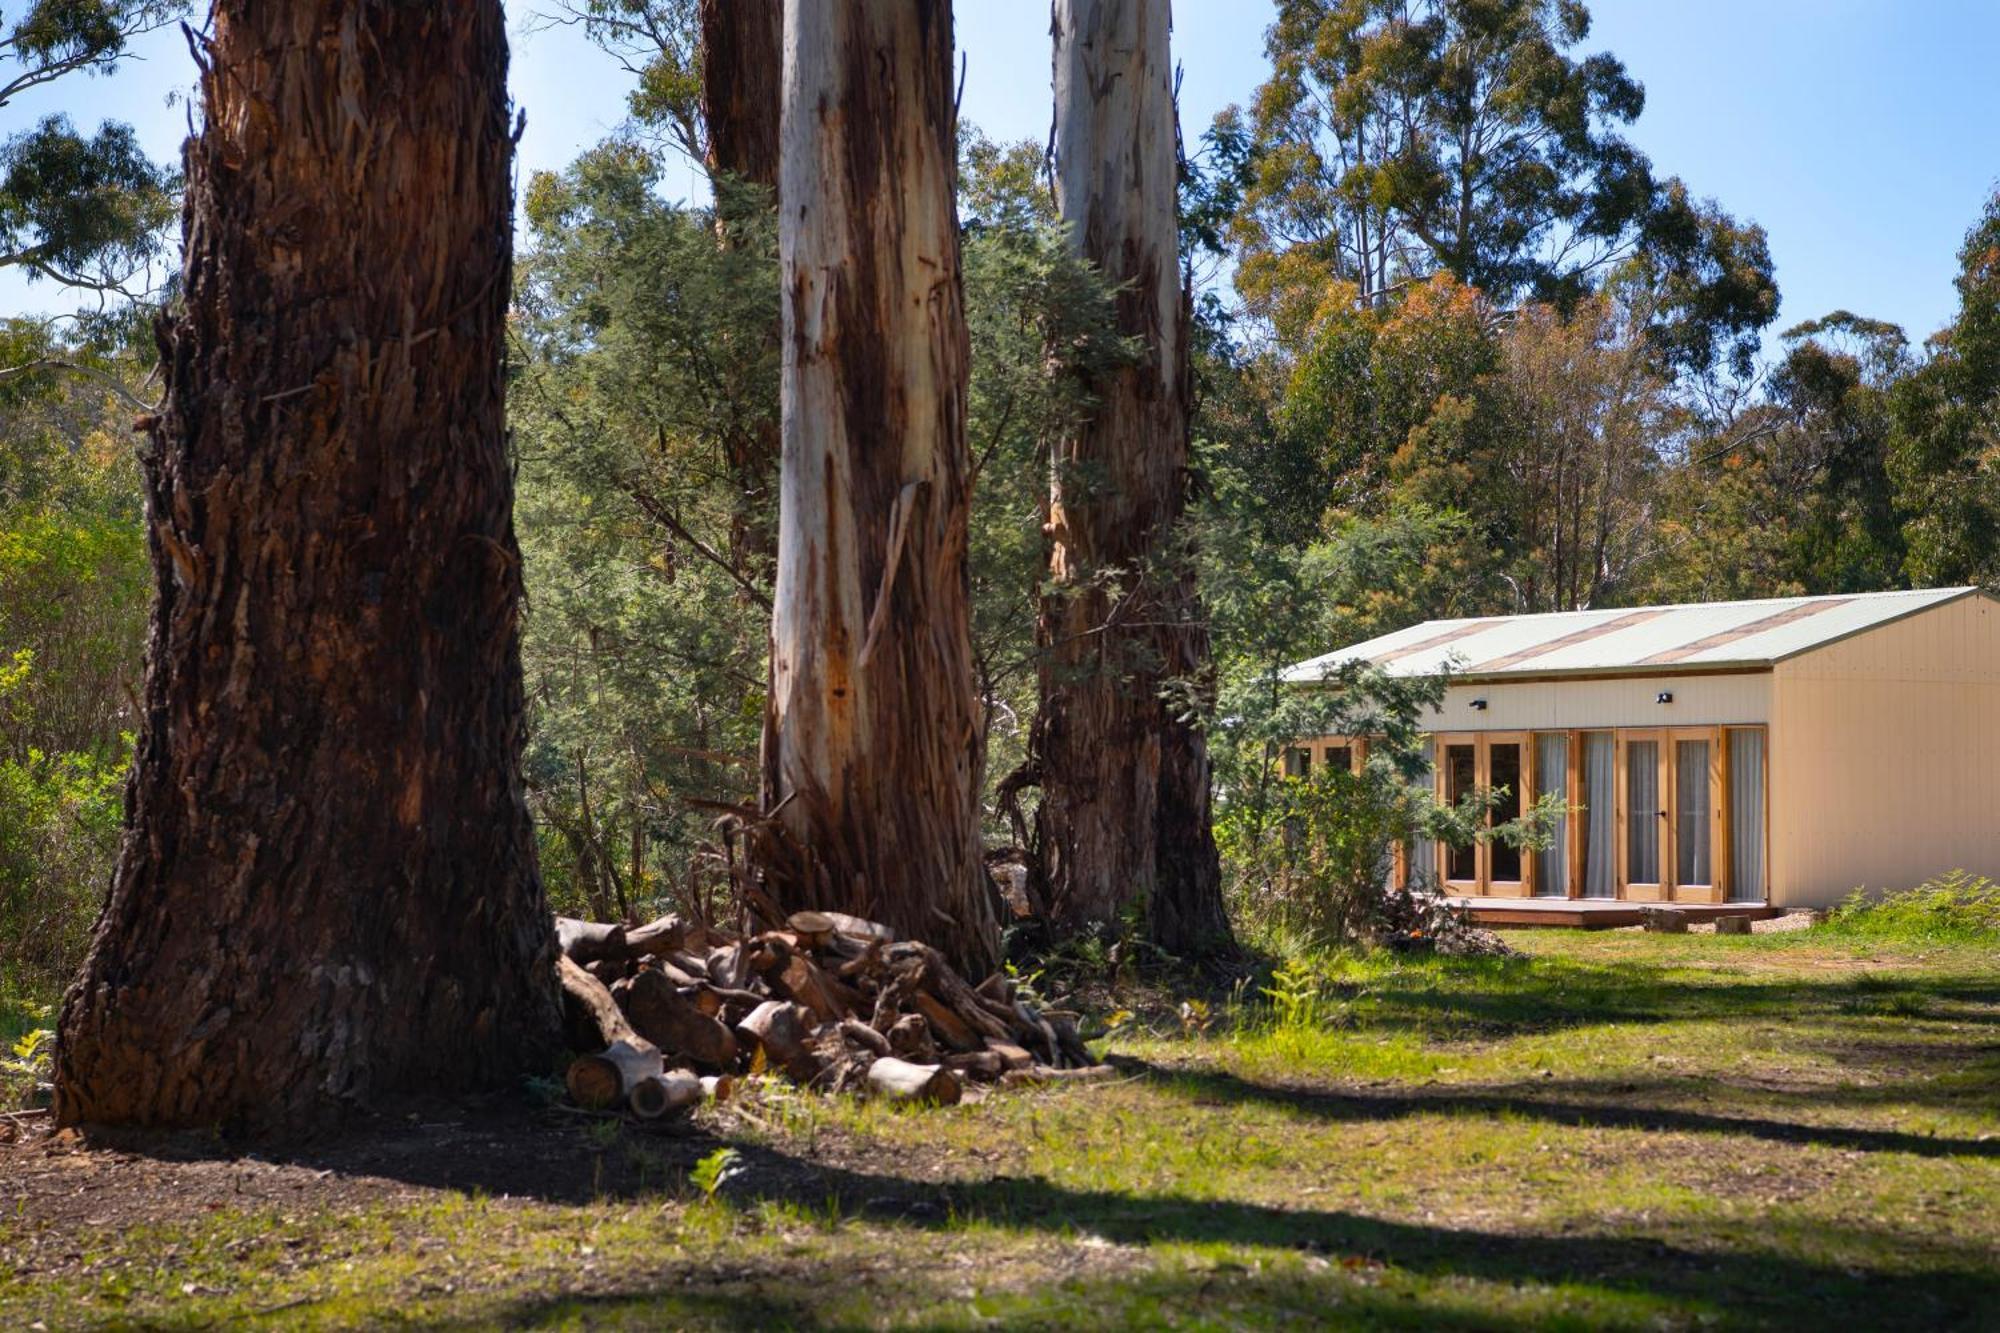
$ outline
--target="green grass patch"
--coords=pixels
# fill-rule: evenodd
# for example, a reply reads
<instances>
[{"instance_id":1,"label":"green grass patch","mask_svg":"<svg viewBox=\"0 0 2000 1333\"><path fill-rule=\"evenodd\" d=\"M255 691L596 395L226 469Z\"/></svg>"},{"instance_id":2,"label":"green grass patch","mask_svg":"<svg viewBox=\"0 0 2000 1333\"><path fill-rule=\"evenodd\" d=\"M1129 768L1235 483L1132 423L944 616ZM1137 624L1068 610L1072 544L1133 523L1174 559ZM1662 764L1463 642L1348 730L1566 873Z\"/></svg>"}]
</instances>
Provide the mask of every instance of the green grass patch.
<instances>
[{"instance_id":1,"label":"green grass patch","mask_svg":"<svg viewBox=\"0 0 2000 1333\"><path fill-rule=\"evenodd\" d=\"M385 1188L316 1205L319 1160L213 1168L280 1173L257 1200L225 1193L182 1207L177 1192L143 1221L119 1221L115 1176L54 1174L55 1187L93 1202L64 1221L39 1218L0 1162L0 1325L196 1327L262 1319L280 1326L418 1325L635 1328L1346 1327L1395 1329L1974 1328L2000 1306L2000 987L1989 946L1813 931L1757 938L1522 931L1516 959L1322 958L1218 1005L1204 1030L1121 1028L1107 1050L1122 1076L1107 1083L997 1093L953 1108L919 1111L797 1093L779 1081L751 1080L737 1105L703 1113L691 1138L559 1126L479 1160L480 1186L440 1184L432 1167L375 1163ZM529 1169L531 1157L578 1162L584 1186L558 1189Z\"/></svg>"}]
</instances>

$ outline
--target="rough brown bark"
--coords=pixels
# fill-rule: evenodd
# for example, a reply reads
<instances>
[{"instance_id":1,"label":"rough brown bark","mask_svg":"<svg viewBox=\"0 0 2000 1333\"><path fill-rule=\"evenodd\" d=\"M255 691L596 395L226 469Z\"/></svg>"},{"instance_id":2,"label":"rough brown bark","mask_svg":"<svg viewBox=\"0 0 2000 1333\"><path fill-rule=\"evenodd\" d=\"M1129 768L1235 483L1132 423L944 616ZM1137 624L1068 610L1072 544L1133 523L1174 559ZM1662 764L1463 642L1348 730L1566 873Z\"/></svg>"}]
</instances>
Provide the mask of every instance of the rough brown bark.
<instances>
[{"instance_id":1,"label":"rough brown bark","mask_svg":"<svg viewBox=\"0 0 2000 1333\"><path fill-rule=\"evenodd\" d=\"M963 970L983 977L997 960L997 920L980 853L978 795L983 742L969 631L969 583L966 553L970 466L964 434L968 355L955 210L951 13L949 0L792 0L787 4L780 241L785 336L779 561L764 753L765 799L788 835L759 855L764 879L785 908L837 909L885 922L902 937L931 940Z\"/></svg>"},{"instance_id":2,"label":"rough brown bark","mask_svg":"<svg viewBox=\"0 0 2000 1333\"><path fill-rule=\"evenodd\" d=\"M725 173L775 193L778 184L783 32L783 0L701 0L702 66L702 106L708 134L708 162L711 172Z\"/></svg>"},{"instance_id":3,"label":"rough brown bark","mask_svg":"<svg viewBox=\"0 0 2000 1333\"><path fill-rule=\"evenodd\" d=\"M1058 209L1079 252L1118 283L1117 324L1144 349L1138 361L1097 376L1089 386L1097 407L1086 424L1054 445L1048 506L1049 582L1039 616L1041 698L1030 763L1042 790L1036 837L1054 914L1070 927L1108 922L1133 903L1143 906L1152 939L1177 954L1205 952L1228 943L1210 809L1210 767L1203 737L1162 694L1176 681L1207 687L1210 648L1186 554L1175 547L1188 490L1190 381L1188 354L1189 302L1178 264L1176 136L1170 79L1167 0L1054 0L1055 178Z\"/></svg>"},{"instance_id":4,"label":"rough brown bark","mask_svg":"<svg viewBox=\"0 0 2000 1333\"><path fill-rule=\"evenodd\" d=\"M784 0L700 0L702 107L708 143L707 167L720 219L719 234L724 245L739 244L746 213L767 216L775 209L778 183ZM761 585L770 577L775 558L776 533L770 506L780 453L779 422L764 416L726 434L726 460L738 489L738 501L731 525L732 558L746 575ZM782 334L778 318L773 318L756 353L760 360L777 349Z\"/></svg>"},{"instance_id":5,"label":"rough brown bark","mask_svg":"<svg viewBox=\"0 0 2000 1333\"><path fill-rule=\"evenodd\" d=\"M509 295L511 193L504 23L498 0L297 0L283 5L217 0L202 82L204 133L187 147L185 303L159 330L168 395L145 457L151 552L159 594L152 621L144 714L121 857L83 974L64 1000L56 1073L61 1120L298 1131L388 1096L508 1084L560 1048L554 946L519 777L523 701L518 654L520 579L503 431L503 323Z\"/></svg>"}]
</instances>

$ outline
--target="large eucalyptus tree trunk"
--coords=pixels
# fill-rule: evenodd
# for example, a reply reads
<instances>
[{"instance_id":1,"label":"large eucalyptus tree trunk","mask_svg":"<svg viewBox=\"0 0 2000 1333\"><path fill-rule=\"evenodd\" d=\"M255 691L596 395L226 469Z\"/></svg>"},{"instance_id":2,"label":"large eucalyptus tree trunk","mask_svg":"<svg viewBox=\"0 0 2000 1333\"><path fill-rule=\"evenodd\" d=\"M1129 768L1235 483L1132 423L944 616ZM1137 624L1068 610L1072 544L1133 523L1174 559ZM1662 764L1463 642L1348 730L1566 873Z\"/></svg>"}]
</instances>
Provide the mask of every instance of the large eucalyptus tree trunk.
<instances>
[{"instance_id":1,"label":"large eucalyptus tree trunk","mask_svg":"<svg viewBox=\"0 0 2000 1333\"><path fill-rule=\"evenodd\" d=\"M1170 78L1168 0L1054 0L1055 180L1058 210L1081 254L1122 285L1117 302L1118 327L1144 350L1138 361L1094 377L1091 418L1052 449L1049 585L1040 612L1041 697L1032 755L1042 790L1037 837L1052 908L1071 925L1108 921L1132 904L1143 905L1153 939L1175 952L1200 952L1228 942L1210 814L1210 767L1202 734L1166 696L1176 689L1206 689L1210 674L1208 639L1178 527L1186 505L1189 456L1189 302L1178 264L1176 134Z\"/></svg>"},{"instance_id":2,"label":"large eucalyptus tree trunk","mask_svg":"<svg viewBox=\"0 0 2000 1333\"><path fill-rule=\"evenodd\" d=\"M725 174L774 192L778 183L784 0L701 0L702 102L711 172Z\"/></svg>"},{"instance_id":3,"label":"large eucalyptus tree trunk","mask_svg":"<svg viewBox=\"0 0 2000 1333\"><path fill-rule=\"evenodd\" d=\"M520 573L503 430L503 323L509 297L511 193L504 23L499 0L217 0L202 80L204 131L187 146L185 301L159 331L168 392L144 461L156 582L143 719L121 856L84 971L65 999L55 1069L60 1120L298 1130L397 1094L508 1085L557 1049L559 1024L550 926L519 778L523 699L518 656Z\"/></svg>"},{"instance_id":4,"label":"large eucalyptus tree trunk","mask_svg":"<svg viewBox=\"0 0 2000 1333\"><path fill-rule=\"evenodd\" d=\"M974 977L997 959L996 916L980 856L978 794L983 745L970 639L967 533L970 470L964 434L968 355L955 210L950 0L787 0L780 188L784 339L780 549L764 754L765 798L785 829L789 854L766 856L763 873L783 904L852 910L929 941Z\"/></svg>"},{"instance_id":5,"label":"large eucalyptus tree trunk","mask_svg":"<svg viewBox=\"0 0 2000 1333\"><path fill-rule=\"evenodd\" d=\"M702 111L707 137L707 168L716 202L719 238L724 246L767 244L778 184L783 40L783 0L700 0ZM760 412L725 434L726 461L735 484L736 502L731 518L731 554L740 572L757 585L770 579L775 558L774 490L780 450L778 419ZM748 358L775 360L781 332L775 300L760 344L743 352Z\"/></svg>"}]
</instances>

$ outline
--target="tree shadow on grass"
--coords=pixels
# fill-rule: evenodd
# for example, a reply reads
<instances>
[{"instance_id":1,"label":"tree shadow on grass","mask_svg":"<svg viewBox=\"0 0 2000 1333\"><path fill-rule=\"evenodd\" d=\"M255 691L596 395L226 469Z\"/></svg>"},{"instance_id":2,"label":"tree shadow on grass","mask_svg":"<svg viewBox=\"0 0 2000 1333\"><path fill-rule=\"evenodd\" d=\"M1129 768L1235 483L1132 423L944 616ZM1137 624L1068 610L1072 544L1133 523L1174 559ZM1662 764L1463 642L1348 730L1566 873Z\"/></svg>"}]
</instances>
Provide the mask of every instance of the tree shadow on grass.
<instances>
[{"instance_id":1,"label":"tree shadow on grass","mask_svg":"<svg viewBox=\"0 0 2000 1333\"><path fill-rule=\"evenodd\" d=\"M1467 1032L1496 1035L1559 1031L1580 1026L1640 1025L1721 1019L1737 1022L1769 1021L1818 1014L1841 1018L1892 1020L1931 1013L1959 1022L2000 1024L2000 985L1989 980L1946 977L1888 977L1866 972L1819 979L1724 981L1690 976L1686 965L1622 962L1614 964L1520 957L1440 959L1425 967L1385 974L1344 990L1366 998L1369 1028L1412 1030L1433 1036Z\"/></svg>"},{"instance_id":2,"label":"tree shadow on grass","mask_svg":"<svg viewBox=\"0 0 2000 1333\"><path fill-rule=\"evenodd\" d=\"M1518 1316L1478 1309L1478 1294L1432 1284L1464 1281L1567 1289L1563 1297L1602 1312L1633 1296L1664 1302L1680 1320L1696 1316L1726 1327L1801 1327L1835 1319L1863 1328L1968 1328L2000 1303L2000 1275L1976 1250L1856 1227L1814 1238L1827 1252L1894 1255L1893 1263L1872 1267L1763 1249L1698 1249L1645 1236L1525 1234L1388 1220L1351 1212L1072 1188L1035 1177L939 1183L805 1162L769 1147L743 1146L746 1169L723 1190L727 1203L748 1209L763 1201L830 1201L842 1219L859 1218L916 1234L894 1251L908 1256L904 1279L917 1280L942 1246L921 1236L961 1231L968 1224L1061 1237L1097 1237L1123 1245L1226 1245L1278 1251L1306 1261L1298 1267L1263 1273L1223 1259L1220 1271L1189 1272L1169 1264L1162 1271L1089 1276L1001 1299L1003 1324L1011 1307L1021 1323L1112 1326L1161 1307L1181 1318L1251 1325L1319 1319L1387 1327L1466 1329L1536 1325L1548 1311ZM612 1295L533 1297L508 1306L497 1322L528 1325L562 1322L636 1326L663 1312L679 1319L694 1312L687 1302L716 1281L682 1256L652 1274L629 1274ZM777 1302L764 1290L763 1316L742 1321L780 1327L839 1326L818 1314L810 1291L793 1290ZM944 1308L964 1309L962 1268L940 1276L935 1300ZM740 1268L721 1281L742 1282Z\"/></svg>"},{"instance_id":3,"label":"tree shadow on grass","mask_svg":"<svg viewBox=\"0 0 2000 1333\"><path fill-rule=\"evenodd\" d=\"M1425 1114L1507 1116L1575 1127L1733 1135L1774 1142L1868 1152L1898 1152L1927 1157L1967 1157L2000 1159L2000 1139L1947 1138L1898 1131L1706 1112L1634 1101L1634 1096L1669 1094L1686 1082L1581 1081L1502 1087L1421 1087L1405 1091L1341 1090L1268 1084L1213 1068L1165 1068L1131 1057L1111 1056L1114 1066L1197 1099L1217 1103L1263 1103L1338 1122L1385 1121Z\"/></svg>"}]
</instances>

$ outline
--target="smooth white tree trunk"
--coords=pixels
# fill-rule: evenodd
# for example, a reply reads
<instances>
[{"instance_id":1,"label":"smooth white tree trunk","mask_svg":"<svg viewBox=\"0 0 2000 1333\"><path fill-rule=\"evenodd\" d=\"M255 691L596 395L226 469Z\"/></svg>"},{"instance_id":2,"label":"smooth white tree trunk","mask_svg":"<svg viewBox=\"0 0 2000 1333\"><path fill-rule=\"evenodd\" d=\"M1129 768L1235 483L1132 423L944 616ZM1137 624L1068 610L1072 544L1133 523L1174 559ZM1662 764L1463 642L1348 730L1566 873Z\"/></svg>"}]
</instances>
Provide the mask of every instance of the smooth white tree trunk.
<instances>
[{"instance_id":1,"label":"smooth white tree trunk","mask_svg":"<svg viewBox=\"0 0 2000 1333\"><path fill-rule=\"evenodd\" d=\"M762 848L762 874L783 906L847 910L931 942L971 975L985 974L997 959L997 926L980 853L978 795L983 746L971 646L966 549L970 467L964 434L968 356L954 200L955 155L950 0L787 0L779 188L784 347L779 549L764 760L765 797L788 835Z\"/></svg>"}]
</instances>

